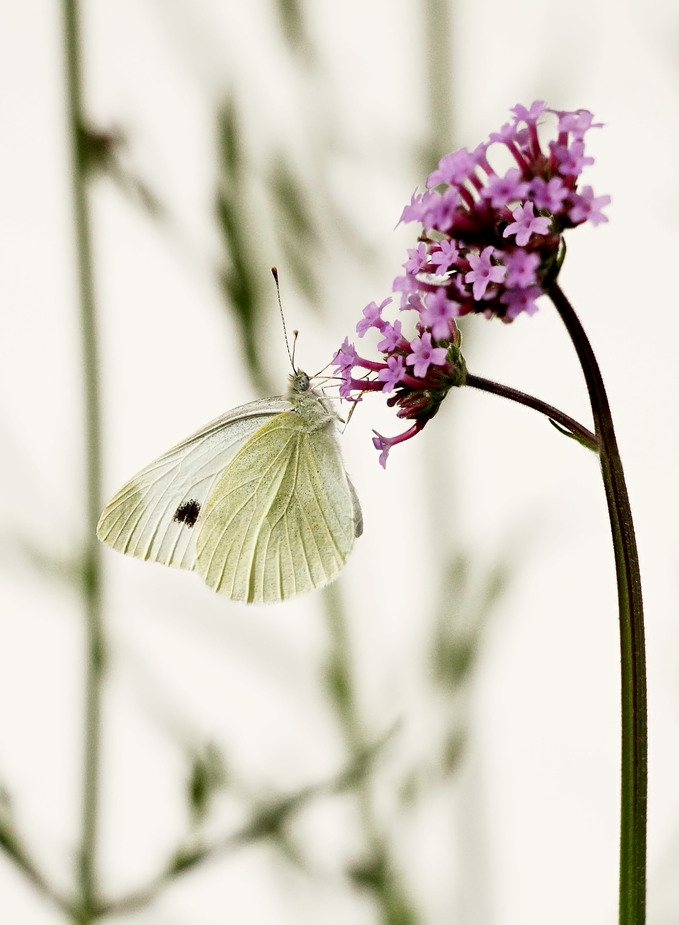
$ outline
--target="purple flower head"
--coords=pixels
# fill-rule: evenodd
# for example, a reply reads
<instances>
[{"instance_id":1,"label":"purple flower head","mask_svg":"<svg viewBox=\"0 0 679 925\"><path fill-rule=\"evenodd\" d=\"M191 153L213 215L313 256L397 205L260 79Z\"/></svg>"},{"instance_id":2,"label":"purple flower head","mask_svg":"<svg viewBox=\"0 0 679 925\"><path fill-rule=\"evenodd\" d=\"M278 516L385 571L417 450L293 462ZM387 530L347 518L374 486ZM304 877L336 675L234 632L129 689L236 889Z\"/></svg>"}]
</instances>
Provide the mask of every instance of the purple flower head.
<instances>
[{"instance_id":1,"label":"purple flower head","mask_svg":"<svg viewBox=\"0 0 679 925\"><path fill-rule=\"evenodd\" d=\"M380 462L384 466L391 447L415 435L437 411L445 396L452 387L463 384L467 371L460 348L461 337L454 320L460 306L446 296L443 289L431 292L426 302L420 301L412 307L418 312L417 320L409 322L416 328L417 335L409 340L402 335L402 322L397 319L392 322L381 320L383 338L377 347L382 354L382 360L369 360L360 356L347 338L335 355L333 363L341 377L340 396L355 401L369 391L380 391L388 395L387 404L397 407L397 416L415 421L404 433L391 438L375 435L374 444L380 451ZM370 317L375 316L375 310L371 308Z\"/></svg>"},{"instance_id":2,"label":"purple flower head","mask_svg":"<svg viewBox=\"0 0 679 925\"><path fill-rule=\"evenodd\" d=\"M443 156L427 179L424 191L414 193L402 213L400 222L418 222L422 229L404 264L404 273L393 281L392 294L399 294L398 308L406 313L402 322L382 319L390 300L367 306L356 329L361 336L372 327L382 333L378 345L380 360L363 360L346 340L334 360L342 379L341 396L355 399L369 391L382 391L398 416L414 423L397 437L374 436L383 466L391 447L413 437L433 417L451 388L465 384L466 369L455 319L474 313L512 323L520 314L531 315L537 311L537 301L558 274L564 255L563 234L587 221L597 225L607 220L602 211L611 198L595 195L591 187L581 184L581 174L593 161L586 151L587 132L600 126L588 110L554 111L538 100L528 107L516 104L508 122L472 151L462 149ZM495 151L501 147L512 166L497 173Z\"/></svg>"}]
</instances>

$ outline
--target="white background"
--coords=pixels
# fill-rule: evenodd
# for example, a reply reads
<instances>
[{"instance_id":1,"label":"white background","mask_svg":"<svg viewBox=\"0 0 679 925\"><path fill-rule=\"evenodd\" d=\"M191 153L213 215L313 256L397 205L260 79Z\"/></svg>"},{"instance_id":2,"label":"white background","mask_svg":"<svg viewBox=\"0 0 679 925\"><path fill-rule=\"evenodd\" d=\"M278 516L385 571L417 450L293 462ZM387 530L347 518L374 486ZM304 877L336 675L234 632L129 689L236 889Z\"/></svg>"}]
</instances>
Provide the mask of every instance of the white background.
<instances>
[{"instance_id":1,"label":"white background","mask_svg":"<svg viewBox=\"0 0 679 925\"><path fill-rule=\"evenodd\" d=\"M370 442L371 429L393 434L399 425L378 400L362 405L342 439L345 458L364 505L365 531L343 577L365 734L376 740L398 722L374 797L400 867L425 924L565 925L616 921L619 733L618 646L613 564L597 461L530 411L462 389L419 439L394 450L384 473ZM370 300L385 298L416 232L394 224L424 174L412 167L427 128L421 6L407 0L307 4L315 65L306 69L286 50L271 2L103 0L83 4L87 108L94 126L127 132L129 165L161 198L173 220L155 223L109 179L97 180L92 193L104 411L104 490L107 497L137 468L218 413L253 397L233 324L214 282L219 249L211 202L215 180L215 107L230 92L239 102L253 177L263 176L273 147L288 154L311 195L321 175L356 236L350 245L328 226L315 261L323 304L310 313L252 197L253 267L279 266L288 325L301 330L297 356L307 370L322 367ZM506 121L509 106L539 98L556 108L589 108L606 127L588 136L596 163L585 180L613 197L608 224L572 233L562 282L593 342L609 391L637 527L647 611L650 729L649 923L666 925L679 920L679 815L677 546L676 303L679 11L669 0L556 4L476 0L450 5L454 67L441 90L450 97L457 143L473 146ZM81 605L76 591L58 576L77 553L84 528L81 366L68 174L59 10L42 0L0 4L0 443L1 449L0 776L28 846L55 882L67 890L78 840L82 679ZM110 663L104 702L103 801L100 867L104 889L113 896L150 879L186 829L182 792L187 750L216 741L245 792L274 795L332 776L347 759L341 735L321 683L329 636L317 597L268 608L246 608L217 598L195 577L104 552ZM378 922L371 899L347 887L341 865L362 847L356 807L348 796L314 803L294 824L311 872L299 872L268 845L251 846L180 880L145 911L115 921L180 925ZM470 580L480 585L493 562L508 559L512 577L487 628L465 704L445 705L424 684L441 561L460 549L470 559ZM466 354L470 370L529 391L588 423L586 395L571 346L547 303L536 316L508 326L473 319ZM452 708L471 725L464 763L455 781L404 811L394 793L404 767L428 756ZM0 911L4 922L48 925L64 920L0 854ZM271 314L260 349L282 391L288 370L272 289ZM216 810L215 831L228 831L242 820L240 802L225 796ZM30 551L63 564L53 575L32 565Z\"/></svg>"}]
</instances>

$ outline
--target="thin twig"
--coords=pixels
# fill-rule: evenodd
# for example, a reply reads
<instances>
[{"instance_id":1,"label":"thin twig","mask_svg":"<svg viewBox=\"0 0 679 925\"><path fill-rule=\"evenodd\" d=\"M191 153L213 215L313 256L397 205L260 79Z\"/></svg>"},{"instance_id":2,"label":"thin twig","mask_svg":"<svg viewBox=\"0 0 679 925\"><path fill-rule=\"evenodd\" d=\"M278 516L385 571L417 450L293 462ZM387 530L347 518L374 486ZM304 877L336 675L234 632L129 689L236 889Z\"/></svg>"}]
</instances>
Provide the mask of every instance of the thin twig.
<instances>
[{"instance_id":1,"label":"thin twig","mask_svg":"<svg viewBox=\"0 0 679 925\"><path fill-rule=\"evenodd\" d=\"M499 395L538 411L563 428L590 449L596 452L599 446L599 441L597 436L577 421L558 409L533 396L515 389L487 379L470 374L467 374L465 385Z\"/></svg>"},{"instance_id":2,"label":"thin twig","mask_svg":"<svg viewBox=\"0 0 679 925\"><path fill-rule=\"evenodd\" d=\"M17 837L16 833L3 822L0 826L0 846L16 866L42 895L50 900L56 907L69 916L73 915L73 904L57 891L49 882L39 869Z\"/></svg>"},{"instance_id":3,"label":"thin twig","mask_svg":"<svg viewBox=\"0 0 679 925\"><path fill-rule=\"evenodd\" d=\"M98 904L94 917L126 914L146 906L157 897L169 883L203 863L216 859L245 845L256 842L273 834L313 799L341 792L355 786L357 781L362 779L389 737L389 734L363 750L338 774L327 780L307 786L291 794L263 804L255 810L251 819L236 831L209 844L187 846L180 849L163 872L146 885L118 899Z\"/></svg>"}]
</instances>

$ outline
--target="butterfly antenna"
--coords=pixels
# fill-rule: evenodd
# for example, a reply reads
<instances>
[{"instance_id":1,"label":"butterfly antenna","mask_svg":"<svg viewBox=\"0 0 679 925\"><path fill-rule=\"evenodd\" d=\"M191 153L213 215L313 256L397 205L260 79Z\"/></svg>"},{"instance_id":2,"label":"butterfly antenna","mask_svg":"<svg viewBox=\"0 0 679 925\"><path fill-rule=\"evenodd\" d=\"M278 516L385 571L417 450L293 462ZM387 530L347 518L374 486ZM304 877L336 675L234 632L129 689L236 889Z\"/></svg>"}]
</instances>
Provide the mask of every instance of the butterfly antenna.
<instances>
[{"instance_id":1,"label":"butterfly antenna","mask_svg":"<svg viewBox=\"0 0 679 925\"><path fill-rule=\"evenodd\" d=\"M287 352L294 372L297 372L294 361L295 348L298 334L297 330L293 330L293 347L291 352L287 331L280 293L279 279L277 267L273 266L271 270L274 280L276 288L277 298Z\"/></svg>"}]
</instances>

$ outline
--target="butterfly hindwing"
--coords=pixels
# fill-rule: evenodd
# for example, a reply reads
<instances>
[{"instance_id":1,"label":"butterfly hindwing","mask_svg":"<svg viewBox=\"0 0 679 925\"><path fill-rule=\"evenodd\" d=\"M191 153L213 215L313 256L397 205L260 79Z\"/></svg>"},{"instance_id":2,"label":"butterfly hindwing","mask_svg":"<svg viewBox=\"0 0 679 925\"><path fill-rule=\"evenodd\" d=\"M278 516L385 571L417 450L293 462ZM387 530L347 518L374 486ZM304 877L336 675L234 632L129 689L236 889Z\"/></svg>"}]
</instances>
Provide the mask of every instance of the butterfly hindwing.
<instances>
[{"instance_id":1,"label":"butterfly hindwing","mask_svg":"<svg viewBox=\"0 0 679 925\"><path fill-rule=\"evenodd\" d=\"M196 535L197 568L209 586L233 599L251 602L278 601L328 584L340 571L362 526L359 504L345 471L334 434L334 417L325 411L320 401L310 395L301 409L276 416L252 435L233 457L206 502Z\"/></svg>"},{"instance_id":2,"label":"butterfly hindwing","mask_svg":"<svg viewBox=\"0 0 679 925\"><path fill-rule=\"evenodd\" d=\"M195 535L204 505L232 457L253 434L275 416L291 409L290 400L281 397L252 402L239 407L220 417L158 458L127 482L116 494L103 511L97 529L99 538L121 552L144 559L149 559L168 565L191 569L196 565Z\"/></svg>"}]
</instances>

